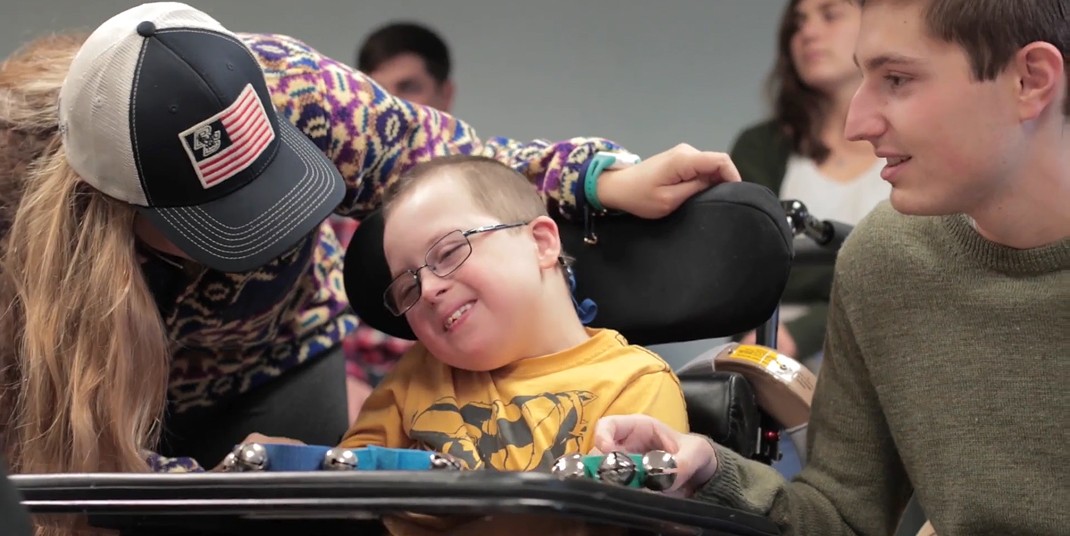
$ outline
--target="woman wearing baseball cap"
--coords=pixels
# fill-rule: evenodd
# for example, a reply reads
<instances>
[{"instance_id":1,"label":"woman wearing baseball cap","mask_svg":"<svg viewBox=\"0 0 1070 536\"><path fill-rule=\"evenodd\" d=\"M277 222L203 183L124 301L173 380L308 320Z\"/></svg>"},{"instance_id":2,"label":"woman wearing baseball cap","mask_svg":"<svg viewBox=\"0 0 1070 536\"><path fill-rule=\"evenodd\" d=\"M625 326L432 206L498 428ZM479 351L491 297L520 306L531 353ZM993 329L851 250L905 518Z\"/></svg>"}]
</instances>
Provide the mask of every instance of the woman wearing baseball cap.
<instances>
[{"instance_id":1,"label":"woman wearing baseball cap","mask_svg":"<svg viewBox=\"0 0 1070 536\"><path fill-rule=\"evenodd\" d=\"M108 20L86 39L69 36L46 38L28 46L0 66L0 231L3 235L0 302L0 440L17 473L173 470L212 466L252 431L333 445L347 427L341 340L356 326L343 292L340 247L324 218L333 212L358 218L378 207L385 186L409 166L441 154L466 153L490 156L519 169L539 187L551 209L571 218L592 210L616 209L651 218L667 215L689 197L717 182L740 180L727 155L679 146L627 168L606 168L605 152L622 151L609 140L578 138L558 143L479 139L468 125L440 112L393 98L363 75L289 37L232 33L203 12L177 2L137 6Z\"/></svg>"}]
</instances>

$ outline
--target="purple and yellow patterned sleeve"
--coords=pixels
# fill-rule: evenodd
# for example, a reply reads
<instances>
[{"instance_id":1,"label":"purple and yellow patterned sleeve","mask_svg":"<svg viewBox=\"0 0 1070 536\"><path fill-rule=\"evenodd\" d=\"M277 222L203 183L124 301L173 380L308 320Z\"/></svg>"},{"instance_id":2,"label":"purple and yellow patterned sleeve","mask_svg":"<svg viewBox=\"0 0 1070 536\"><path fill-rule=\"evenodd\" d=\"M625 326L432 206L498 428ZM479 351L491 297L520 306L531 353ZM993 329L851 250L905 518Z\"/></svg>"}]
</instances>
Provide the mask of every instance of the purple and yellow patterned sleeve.
<instances>
[{"instance_id":1,"label":"purple and yellow patterned sleeve","mask_svg":"<svg viewBox=\"0 0 1070 536\"><path fill-rule=\"evenodd\" d=\"M500 138L481 141L470 126L451 116L431 108L410 103L389 94L368 77L348 66L324 56L300 41L281 35L247 34L241 36L262 65L276 108L303 132L333 161L347 182L347 195L337 211L342 214L359 217L379 207L388 184L412 165L434 157L452 154L475 154L494 158L512 167L530 178L547 200L549 210L570 218L577 214L577 200L582 199L582 175L595 152L621 149L611 141L595 138L576 138L554 143L541 140L522 142Z\"/></svg>"},{"instance_id":2,"label":"purple and yellow patterned sleeve","mask_svg":"<svg viewBox=\"0 0 1070 536\"><path fill-rule=\"evenodd\" d=\"M191 458L183 457L168 458L150 451L143 451L142 453L151 471L155 473L183 473L204 472L204 470L197 461Z\"/></svg>"}]
</instances>

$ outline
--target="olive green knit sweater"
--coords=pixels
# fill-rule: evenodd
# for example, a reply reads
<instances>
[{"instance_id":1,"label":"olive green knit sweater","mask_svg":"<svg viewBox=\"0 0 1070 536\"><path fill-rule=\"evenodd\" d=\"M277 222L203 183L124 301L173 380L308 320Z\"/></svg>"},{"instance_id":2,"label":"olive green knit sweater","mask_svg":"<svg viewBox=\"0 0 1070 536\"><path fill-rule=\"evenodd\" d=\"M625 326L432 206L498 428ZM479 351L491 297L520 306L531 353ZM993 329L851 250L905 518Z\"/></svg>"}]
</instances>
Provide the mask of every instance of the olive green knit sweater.
<instances>
[{"instance_id":1,"label":"olive green knit sweater","mask_svg":"<svg viewBox=\"0 0 1070 536\"><path fill-rule=\"evenodd\" d=\"M791 484L784 481L774 470L718 448L718 474L698 493L699 498L769 516L789 535L889 535L913 490L939 536L1070 534L1070 337L1070 239L1032 250L1014 250L987 241L974 230L966 217L909 217L898 214L885 202L860 224L840 253L833 285L825 356L815 395L809 434L809 464Z\"/></svg>"}]
</instances>

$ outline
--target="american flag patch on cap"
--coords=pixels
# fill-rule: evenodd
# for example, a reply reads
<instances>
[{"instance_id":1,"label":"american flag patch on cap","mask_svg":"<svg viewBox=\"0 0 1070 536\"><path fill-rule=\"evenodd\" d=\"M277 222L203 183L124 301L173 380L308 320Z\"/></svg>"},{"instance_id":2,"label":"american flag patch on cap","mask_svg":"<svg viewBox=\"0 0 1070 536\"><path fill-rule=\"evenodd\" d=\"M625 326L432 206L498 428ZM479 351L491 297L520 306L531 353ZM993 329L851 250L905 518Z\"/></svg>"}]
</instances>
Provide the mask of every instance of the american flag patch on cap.
<instances>
[{"instance_id":1,"label":"american flag patch on cap","mask_svg":"<svg viewBox=\"0 0 1070 536\"><path fill-rule=\"evenodd\" d=\"M220 184L244 170L261 156L275 138L275 133L265 110L252 85L247 84L235 102L217 114L180 133L179 136L201 182L206 189Z\"/></svg>"}]
</instances>

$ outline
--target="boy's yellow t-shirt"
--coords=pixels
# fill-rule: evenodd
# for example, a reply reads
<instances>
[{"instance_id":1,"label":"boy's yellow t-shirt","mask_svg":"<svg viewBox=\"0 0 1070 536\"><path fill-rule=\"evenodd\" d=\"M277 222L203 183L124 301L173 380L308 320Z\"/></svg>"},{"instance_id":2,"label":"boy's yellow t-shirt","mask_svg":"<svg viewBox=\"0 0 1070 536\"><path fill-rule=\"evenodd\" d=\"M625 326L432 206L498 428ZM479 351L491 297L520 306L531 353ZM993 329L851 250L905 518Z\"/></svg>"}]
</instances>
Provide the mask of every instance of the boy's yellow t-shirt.
<instances>
[{"instance_id":1,"label":"boy's yellow t-shirt","mask_svg":"<svg viewBox=\"0 0 1070 536\"><path fill-rule=\"evenodd\" d=\"M490 372L475 372L455 369L435 359L420 343L403 356L393 372L372 392L340 446L347 448L375 446L425 449L451 454L473 469L485 468L515 471L548 470L559 456L575 453L587 454L593 446L594 427L598 419L607 415L640 413L649 415L684 433L688 431L686 408L678 378L661 358L643 347L630 345L620 333L607 329L588 329L589 339L578 346L556 354L526 359Z\"/></svg>"}]
</instances>

